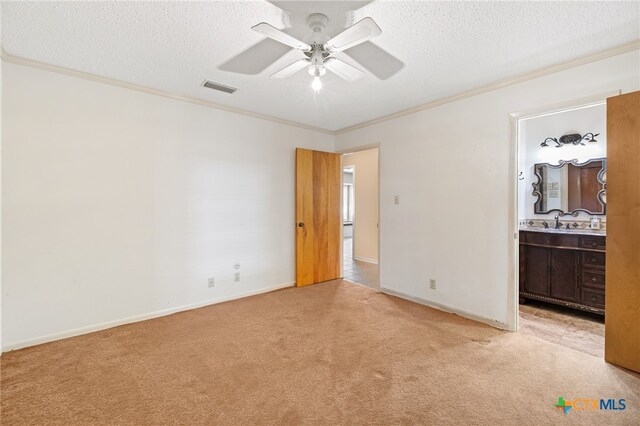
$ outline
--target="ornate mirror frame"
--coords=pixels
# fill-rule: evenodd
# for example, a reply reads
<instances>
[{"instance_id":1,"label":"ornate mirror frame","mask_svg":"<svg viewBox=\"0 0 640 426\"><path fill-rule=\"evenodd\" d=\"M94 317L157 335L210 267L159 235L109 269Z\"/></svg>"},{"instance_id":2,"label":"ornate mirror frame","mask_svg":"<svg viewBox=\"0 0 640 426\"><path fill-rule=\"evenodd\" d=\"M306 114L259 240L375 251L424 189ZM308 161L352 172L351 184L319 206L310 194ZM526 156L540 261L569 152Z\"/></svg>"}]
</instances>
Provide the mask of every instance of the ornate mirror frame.
<instances>
[{"instance_id":1,"label":"ornate mirror frame","mask_svg":"<svg viewBox=\"0 0 640 426\"><path fill-rule=\"evenodd\" d=\"M546 214L554 212L558 212L559 217L569 214L576 218L581 211L593 215L606 215L606 158L593 158L581 163L576 159L565 161L560 159L558 165L546 163L540 163L534 164L534 175L537 179L537 182L533 183L533 194L537 199L534 203L534 214ZM553 209L542 212L538 212L537 206L542 202L542 187L543 181L541 169L542 166L559 169L568 164L572 164L579 167L598 161L602 161L602 168L597 175L597 180L601 187L597 194L597 200L603 207L602 212L594 212L584 209L576 209L570 212L566 212L560 209Z\"/></svg>"}]
</instances>

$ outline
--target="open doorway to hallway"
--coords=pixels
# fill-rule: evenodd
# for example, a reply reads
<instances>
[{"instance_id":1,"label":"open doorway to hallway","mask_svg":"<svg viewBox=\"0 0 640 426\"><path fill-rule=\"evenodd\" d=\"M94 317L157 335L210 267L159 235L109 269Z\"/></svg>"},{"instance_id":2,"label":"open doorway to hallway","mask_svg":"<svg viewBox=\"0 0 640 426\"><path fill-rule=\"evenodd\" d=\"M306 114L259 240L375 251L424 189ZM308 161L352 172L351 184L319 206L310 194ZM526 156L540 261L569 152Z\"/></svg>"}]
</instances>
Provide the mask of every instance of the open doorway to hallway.
<instances>
[{"instance_id":1,"label":"open doorway to hallway","mask_svg":"<svg viewBox=\"0 0 640 426\"><path fill-rule=\"evenodd\" d=\"M343 276L347 280L373 288L379 289L379 215L378 211L379 201L378 172L378 148L343 155L342 219L343 223Z\"/></svg>"}]
</instances>

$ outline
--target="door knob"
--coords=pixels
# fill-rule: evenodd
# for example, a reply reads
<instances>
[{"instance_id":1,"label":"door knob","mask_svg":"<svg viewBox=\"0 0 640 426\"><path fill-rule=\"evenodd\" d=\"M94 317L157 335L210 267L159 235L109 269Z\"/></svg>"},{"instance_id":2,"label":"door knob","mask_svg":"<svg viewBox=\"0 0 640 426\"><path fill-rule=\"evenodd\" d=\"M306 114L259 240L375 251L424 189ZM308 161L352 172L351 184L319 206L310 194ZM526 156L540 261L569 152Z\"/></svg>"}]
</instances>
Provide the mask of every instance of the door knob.
<instances>
[{"instance_id":1,"label":"door knob","mask_svg":"<svg viewBox=\"0 0 640 426\"><path fill-rule=\"evenodd\" d=\"M298 227L302 227L300 228L304 227L304 223L303 222L299 222L298 225Z\"/></svg>"}]
</instances>

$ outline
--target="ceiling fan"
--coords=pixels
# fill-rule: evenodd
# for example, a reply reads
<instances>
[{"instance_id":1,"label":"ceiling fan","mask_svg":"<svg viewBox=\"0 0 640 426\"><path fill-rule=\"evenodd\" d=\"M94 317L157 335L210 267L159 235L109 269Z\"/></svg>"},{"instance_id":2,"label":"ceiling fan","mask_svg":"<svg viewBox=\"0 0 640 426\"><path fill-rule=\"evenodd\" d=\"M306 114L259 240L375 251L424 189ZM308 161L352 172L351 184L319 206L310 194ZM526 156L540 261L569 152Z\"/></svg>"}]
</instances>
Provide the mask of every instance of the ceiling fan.
<instances>
[{"instance_id":1,"label":"ceiling fan","mask_svg":"<svg viewBox=\"0 0 640 426\"><path fill-rule=\"evenodd\" d=\"M308 43L301 41L265 22L255 25L251 29L287 46L300 50L305 56L271 75L272 78L286 78L291 76L304 68L308 69L309 74L313 76L312 87L315 91L319 91L322 86L321 77L326 74L327 69L347 81L355 81L364 74L362 70L343 61L333 55L361 44L381 34L381 29L372 18L367 17L357 22L329 40L322 32L329 22L327 15L319 13L313 13L307 17L307 23L313 33L312 40Z\"/></svg>"}]
</instances>

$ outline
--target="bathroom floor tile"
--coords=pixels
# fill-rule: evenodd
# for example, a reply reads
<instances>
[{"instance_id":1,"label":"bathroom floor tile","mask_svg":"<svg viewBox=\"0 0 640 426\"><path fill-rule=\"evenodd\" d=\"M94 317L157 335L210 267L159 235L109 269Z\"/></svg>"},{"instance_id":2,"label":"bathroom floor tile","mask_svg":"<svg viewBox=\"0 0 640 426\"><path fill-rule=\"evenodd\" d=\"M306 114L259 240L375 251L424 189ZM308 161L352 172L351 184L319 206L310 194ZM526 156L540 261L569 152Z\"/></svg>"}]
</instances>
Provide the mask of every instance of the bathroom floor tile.
<instances>
[{"instance_id":1,"label":"bathroom floor tile","mask_svg":"<svg viewBox=\"0 0 640 426\"><path fill-rule=\"evenodd\" d=\"M520 317L520 328L519 332L535 336L542 339L602 358L604 354L604 317L559 306L552 305L534 301L527 301L526 304L519 305Z\"/></svg>"}]
</instances>

